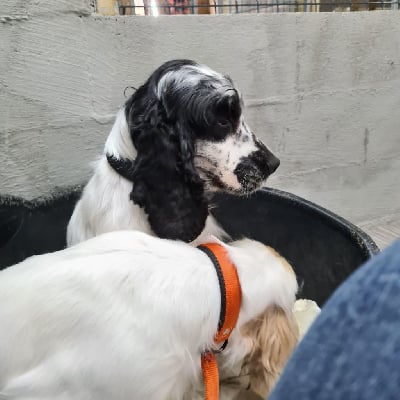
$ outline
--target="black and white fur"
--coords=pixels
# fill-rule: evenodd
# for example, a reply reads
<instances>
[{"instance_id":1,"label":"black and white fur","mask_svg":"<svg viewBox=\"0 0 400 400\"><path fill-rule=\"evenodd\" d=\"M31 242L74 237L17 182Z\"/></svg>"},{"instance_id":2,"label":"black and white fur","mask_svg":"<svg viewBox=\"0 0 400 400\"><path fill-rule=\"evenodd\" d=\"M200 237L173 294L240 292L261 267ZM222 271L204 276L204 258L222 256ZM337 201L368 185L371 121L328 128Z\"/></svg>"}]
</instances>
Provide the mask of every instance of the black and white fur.
<instances>
[{"instance_id":1,"label":"black and white fur","mask_svg":"<svg viewBox=\"0 0 400 400\"><path fill-rule=\"evenodd\" d=\"M266 179L279 165L279 161L252 132L243 118L241 96L230 78L189 60L174 60L161 65L129 99L119 112L105 145L104 154L96 164L94 174L86 186L69 223L67 236L68 246L106 232L123 229L138 230L164 238L200 243L211 234L222 237L222 230L209 214L210 196L213 192L220 191L241 195L249 194L262 186Z\"/></svg>"}]
</instances>

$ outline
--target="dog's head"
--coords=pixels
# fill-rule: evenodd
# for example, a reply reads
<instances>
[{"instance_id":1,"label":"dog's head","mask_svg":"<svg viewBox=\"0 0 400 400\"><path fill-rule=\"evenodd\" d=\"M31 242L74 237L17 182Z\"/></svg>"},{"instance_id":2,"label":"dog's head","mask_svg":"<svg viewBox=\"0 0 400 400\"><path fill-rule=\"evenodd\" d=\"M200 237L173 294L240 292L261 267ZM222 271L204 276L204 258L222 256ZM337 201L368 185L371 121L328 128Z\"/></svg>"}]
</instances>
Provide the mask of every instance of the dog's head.
<instances>
[{"instance_id":1,"label":"dog's head","mask_svg":"<svg viewBox=\"0 0 400 400\"><path fill-rule=\"evenodd\" d=\"M148 215L150 224L154 232L160 237L190 241L194 240L203 230L208 213L208 203L207 194L217 191L239 194L248 194L259 188L270 174L274 172L279 165L279 160L255 137L242 117L242 101L239 93L230 78L189 60L174 60L161 65L126 103L125 109L130 135L137 152L132 178L134 183L131 199L143 208Z\"/></svg>"}]
</instances>

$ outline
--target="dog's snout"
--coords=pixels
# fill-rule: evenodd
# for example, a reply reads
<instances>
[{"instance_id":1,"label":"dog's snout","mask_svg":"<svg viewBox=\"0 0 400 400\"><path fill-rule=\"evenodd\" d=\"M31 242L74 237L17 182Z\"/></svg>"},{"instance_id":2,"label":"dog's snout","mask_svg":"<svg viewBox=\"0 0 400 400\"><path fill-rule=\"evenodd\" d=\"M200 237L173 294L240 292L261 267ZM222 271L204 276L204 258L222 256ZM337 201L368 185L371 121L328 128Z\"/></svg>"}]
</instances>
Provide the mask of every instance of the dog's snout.
<instances>
[{"instance_id":1,"label":"dog's snout","mask_svg":"<svg viewBox=\"0 0 400 400\"><path fill-rule=\"evenodd\" d=\"M280 164L280 160L275 156L271 153L270 153L269 157L268 155L267 163L270 175L276 171Z\"/></svg>"},{"instance_id":2,"label":"dog's snout","mask_svg":"<svg viewBox=\"0 0 400 400\"><path fill-rule=\"evenodd\" d=\"M280 165L280 161L262 142L258 141L257 140L256 145L260 154L260 159L261 157L264 161L264 165L268 168L267 174L270 175L274 173Z\"/></svg>"},{"instance_id":3,"label":"dog's snout","mask_svg":"<svg viewBox=\"0 0 400 400\"><path fill-rule=\"evenodd\" d=\"M257 140L256 145L257 150L252 152L246 157L242 158L241 162L237 166L234 171L241 186L244 193L250 193L258 189L268 177L270 175L274 173L280 164L280 160L261 142Z\"/></svg>"}]
</instances>

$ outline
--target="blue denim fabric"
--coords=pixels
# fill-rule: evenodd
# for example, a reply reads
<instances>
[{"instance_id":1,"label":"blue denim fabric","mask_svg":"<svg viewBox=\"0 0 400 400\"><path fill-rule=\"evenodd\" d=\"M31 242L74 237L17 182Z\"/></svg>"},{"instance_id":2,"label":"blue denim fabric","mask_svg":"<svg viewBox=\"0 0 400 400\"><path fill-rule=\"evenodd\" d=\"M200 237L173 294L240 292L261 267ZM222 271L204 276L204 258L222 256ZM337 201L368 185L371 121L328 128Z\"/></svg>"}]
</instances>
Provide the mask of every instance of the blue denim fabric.
<instances>
[{"instance_id":1,"label":"blue denim fabric","mask_svg":"<svg viewBox=\"0 0 400 400\"><path fill-rule=\"evenodd\" d=\"M396 241L387 249L370 260L347 279L337 290L326 304L321 313L292 356L269 400L400 400L400 241Z\"/></svg>"}]
</instances>

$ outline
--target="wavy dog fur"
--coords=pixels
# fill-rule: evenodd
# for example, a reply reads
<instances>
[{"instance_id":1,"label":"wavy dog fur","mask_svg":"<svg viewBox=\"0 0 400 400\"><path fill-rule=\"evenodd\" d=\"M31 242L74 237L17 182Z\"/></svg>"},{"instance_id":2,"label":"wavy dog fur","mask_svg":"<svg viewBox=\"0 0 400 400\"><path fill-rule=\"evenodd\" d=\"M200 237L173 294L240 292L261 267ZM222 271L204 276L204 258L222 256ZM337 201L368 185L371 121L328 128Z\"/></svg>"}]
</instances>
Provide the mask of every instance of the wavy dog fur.
<instances>
[{"instance_id":1,"label":"wavy dog fur","mask_svg":"<svg viewBox=\"0 0 400 400\"><path fill-rule=\"evenodd\" d=\"M249 194L263 185L267 177L276 170L280 162L251 131L242 115L242 102L240 94L230 78L189 60L174 60L161 65L128 100L118 115L106 143L103 157L96 163L94 174L86 186L69 223L67 237L68 244L72 245L102 233L122 229L138 230L164 238L198 243L210 234L220 237L224 234L209 214L211 193L219 191L241 195Z\"/></svg>"},{"instance_id":2,"label":"wavy dog fur","mask_svg":"<svg viewBox=\"0 0 400 400\"><path fill-rule=\"evenodd\" d=\"M179 241L164 240L139 232L126 231L108 233L55 253L32 257L19 264L0 272L0 395L7 399L56 400L158 400L203 399L200 360L201 351L214 347L213 339L218 325L221 298L217 275L209 258L199 250ZM260 243L245 239L225 247L238 272L242 293L242 302L237 325L233 331L226 349L218 356L221 400L233 400L240 392L251 390L266 398L296 342L297 328L291 312L297 289L296 277L290 267L273 251Z\"/></svg>"}]
</instances>

